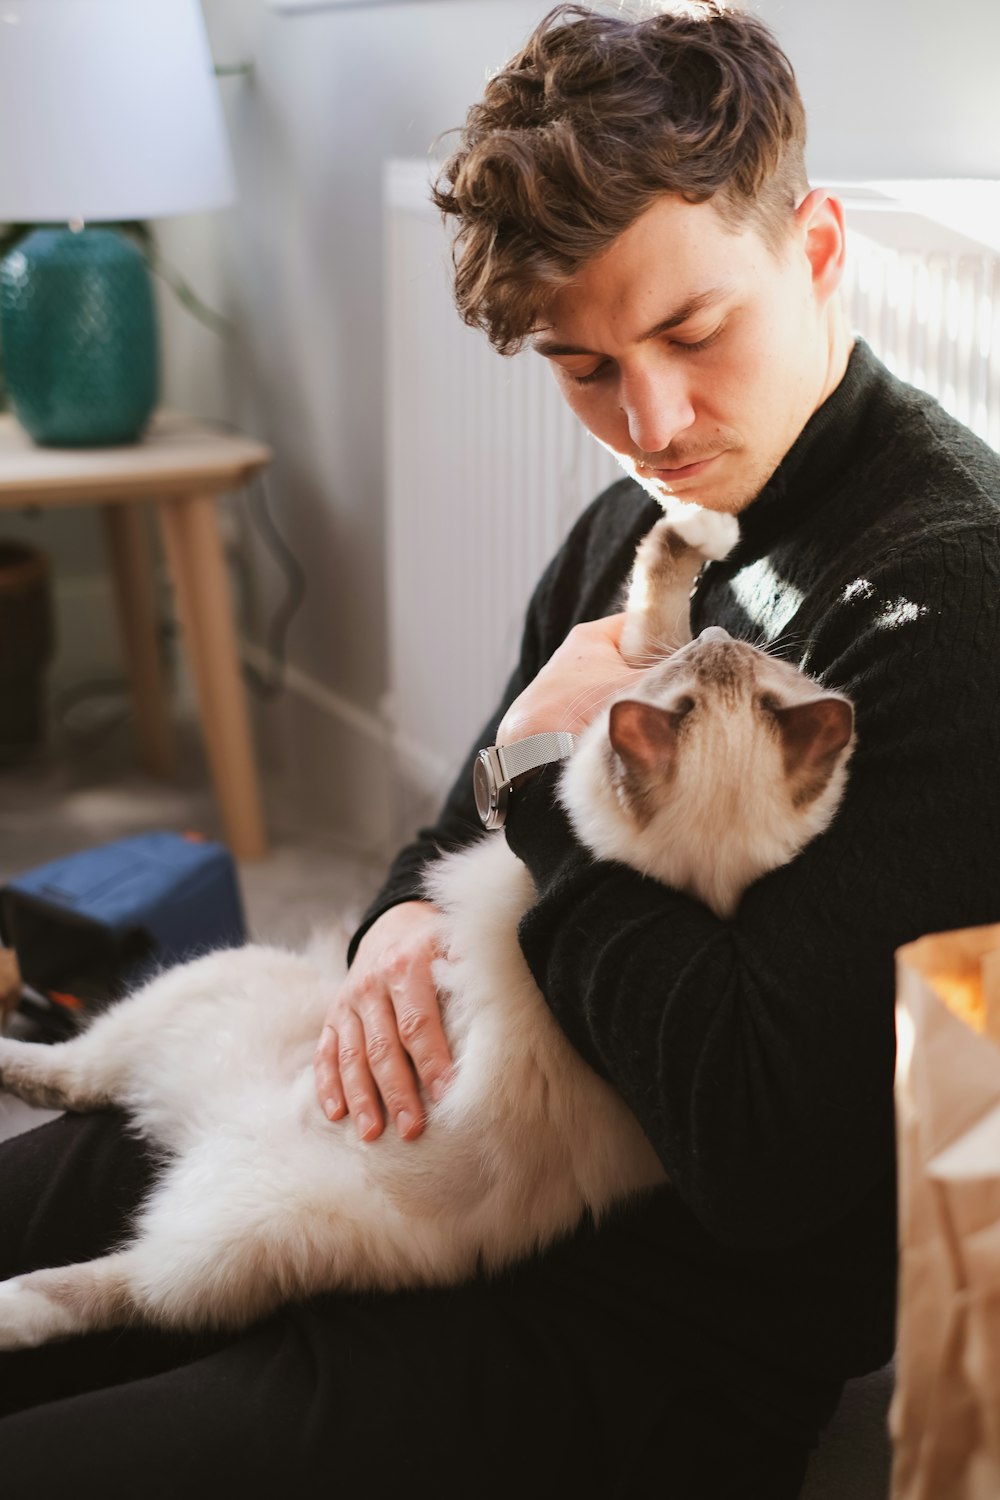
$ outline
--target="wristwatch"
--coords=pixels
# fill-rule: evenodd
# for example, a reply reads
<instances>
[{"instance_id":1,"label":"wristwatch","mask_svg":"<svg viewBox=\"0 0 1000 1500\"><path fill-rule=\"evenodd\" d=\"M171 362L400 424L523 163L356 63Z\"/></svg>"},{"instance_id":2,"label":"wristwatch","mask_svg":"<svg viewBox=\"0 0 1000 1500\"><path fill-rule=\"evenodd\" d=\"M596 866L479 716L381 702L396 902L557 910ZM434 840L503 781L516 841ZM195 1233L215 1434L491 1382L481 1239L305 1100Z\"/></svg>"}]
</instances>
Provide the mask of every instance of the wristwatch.
<instances>
[{"instance_id":1,"label":"wristwatch","mask_svg":"<svg viewBox=\"0 0 1000 1500\"><path fill-rule=\"evenodd\" d=\"M495 745L479 750L473 769L473 784L477 809L485 829L501 828L506 820L510 789L515 779L552 762L566 758L572 754L578 737L564 732L544 732L501 746Z\"/></svg>"}]
</instances>

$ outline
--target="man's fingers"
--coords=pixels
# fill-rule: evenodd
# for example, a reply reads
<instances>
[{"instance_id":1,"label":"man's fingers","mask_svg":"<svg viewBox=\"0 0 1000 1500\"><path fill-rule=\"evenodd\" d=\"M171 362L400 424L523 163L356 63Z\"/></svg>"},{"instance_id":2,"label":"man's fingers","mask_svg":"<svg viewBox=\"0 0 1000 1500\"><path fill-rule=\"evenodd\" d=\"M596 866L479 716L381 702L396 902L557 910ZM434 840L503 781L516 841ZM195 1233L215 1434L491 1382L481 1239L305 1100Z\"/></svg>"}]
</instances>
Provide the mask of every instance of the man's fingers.
<instances>
[{"instance_id":1,"label":"man's fingers","mask_svg":"<svg viewBox=\"0 0 1000 1500\"><path fill-rule=\"evenodd\" d=\"M340 1081L338 1034L334 1026L329 1023L323 1027L314 1059L314 1070L317 1094L325 1113L330 1120L340 1119L348 1111Z\"/></svg>"},{"instance_id":2,"label":"man's fingers","mask_svg":"<svg viewBox=\"0 0 1000 1500\"><path fill-rule=\"evenodd\" d=\"M374 1140L382 1133L383 1120L378 1091L374 1079L368 1051L369 1039L357 1013L347 1012L342 1021L337 1037L337 1053L343 1095L360 1137L366 1140Z\"/></svg>"},{"instance_id":3,"label":"man's fingers","mask_svg":"<svg viewBox=\"0 0 1000 1500\"><path fill-rule=\"evenodd\" d=\"M451 1074L451 1057L441 1021L441 1013L433 981L429 976L415 983L399 1000L393 995L399 1034L414 1067L421 1086L434 1101L440 1099Z\"/></svg>"},{"instance_id":4,"label":"man's fingers","mask_svg":"<svg viewBox=\"0 0 1000 1500\"><path fill-rule=\"evenodd\" d=\"M422 1094L439 1099L450 1076L451 1059L441 1022L438 995L432 978L441 915L428 903L414 901L391 908L373 924L358 947L354 965L329 1010L314 1056L316 1092L329 1119L338 1119L349 1111L362 1138L373 1141L381 1134L387 1116L404 1139L414 1139L425 1126Z\"/></svg>"},{"instance_id":5,"label":"man's fingers","mask_svg":"<svg viewBox=\"0 0 1000 1500\"><path fill-rule=\"evenodd\" d=\"M415 1138L423 1130L424 1116L415 1072L399 1029L396 1006L410 1006L411 998L418 986L414 985L415 967L407 955L390 955L380 977L372 976L362 982L356 1002L363 1030L367 1075L358 1062L355 1076L346 1064L343 1036L340 1040L341 1073L351 1113L357 1115L352 1087L353 1077L357 1076L359 1089L367 1094L370 1079L399 1134L405 1139ZM363 1129L359 1120L359 1131L365 1139L375 1138ZM437 1007L432 990L431 1001ZM362 1106L367 1114L367 1102Z\"/></svg>"},{"instance_id":6,"label":"man's fingers","mask_svg":"<svg viewBox=\"0 0 1000 1500\"><path fill-rule=\"evenodd\" d=\"M388 1115L403 1138L412 1139L423 1130L424 1118L414 1071L399 1035L393 1007L387 995L379 1005L369 1005L364 1014L367 1061Z\"/></svg>"}]
</instances>

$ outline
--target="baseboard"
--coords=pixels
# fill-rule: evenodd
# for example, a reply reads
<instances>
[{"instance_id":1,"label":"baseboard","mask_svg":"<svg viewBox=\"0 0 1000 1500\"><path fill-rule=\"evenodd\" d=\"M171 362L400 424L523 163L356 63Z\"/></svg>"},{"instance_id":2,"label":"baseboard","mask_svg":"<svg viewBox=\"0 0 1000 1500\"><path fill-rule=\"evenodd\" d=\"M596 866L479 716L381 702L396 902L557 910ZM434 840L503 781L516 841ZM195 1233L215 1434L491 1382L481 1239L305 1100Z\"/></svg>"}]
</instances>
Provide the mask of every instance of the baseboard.
<instances>
[{"instance_id":1,"label":"baseboard","mask_svg":"<svg viewBox=\"0 0 1000 1500\"><path fill-rule=\"evenodd\" d=\"M293 665L285 665L282 678L285 691L269 702L251 695L255 732L270 784L291 818L306 819L313 828L327 826L358 853L389 859L435 811L448 780L448 770L422 748L402 745L394 734L388 712L376 714L359 707ZM245 660L267 681L273 669L266 651L245 640L240 644Z\"/></svg>"}]
</instances>

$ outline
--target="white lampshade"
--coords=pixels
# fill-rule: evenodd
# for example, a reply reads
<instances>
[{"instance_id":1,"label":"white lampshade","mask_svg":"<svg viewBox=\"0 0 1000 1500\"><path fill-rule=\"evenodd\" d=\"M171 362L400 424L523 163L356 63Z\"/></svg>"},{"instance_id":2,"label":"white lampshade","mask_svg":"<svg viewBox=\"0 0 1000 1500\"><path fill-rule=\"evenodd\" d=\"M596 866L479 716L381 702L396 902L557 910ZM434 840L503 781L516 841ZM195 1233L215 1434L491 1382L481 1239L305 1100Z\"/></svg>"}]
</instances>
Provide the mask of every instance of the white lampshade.
<instances>
[{"instance_id":1,"label":"white lampshade","mask_svg":"<svg viewBox=\"0 0 1000 1500\"><path fill-rule=\"evenodd\" d=\"M235 199L235 186L213 66L198 0L0 0L0 221L36 223L135 220L220 208Z\"/></svg>"}]
</instances>

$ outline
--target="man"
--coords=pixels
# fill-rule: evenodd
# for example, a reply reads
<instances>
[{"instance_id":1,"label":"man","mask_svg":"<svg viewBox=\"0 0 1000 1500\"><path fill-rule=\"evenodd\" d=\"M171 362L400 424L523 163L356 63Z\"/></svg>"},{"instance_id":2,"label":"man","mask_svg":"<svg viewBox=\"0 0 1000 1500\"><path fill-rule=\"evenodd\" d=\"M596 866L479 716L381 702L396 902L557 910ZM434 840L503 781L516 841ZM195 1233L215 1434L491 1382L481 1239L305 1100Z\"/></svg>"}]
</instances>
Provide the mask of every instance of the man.
<instances>
[{"instance_id":1,"label":"man","mask_svg":"<svg viewBox=\"0 0 1000 1500\"><path fill-rule=\"evenodd\" d=\"M998 745L997 597L1000 466L993 454L927 399L899 384L851 334L838 296L845 237L840 203L805 183L803 113L789 64L757 19L707 4L637 22L563 5L489 84L437 186L437 203L454 224L458 309L505 354L527 342L548 361L570 407L631 475L588 510L541 583L530 610L520 665L481 744L582 727L630 675L617 652L616 600L636 544L668 497L740 515L742 540L730 560L707 568L692 605L695 630L712 623L767 644L856 701L859 739L845 805L832 830L789 867L752 888L732 923L619 867L589 862L553 802L554 768L513 789L505 836L536 878L539 902L521 926L522 947L548 1004L584 1056L624 1094L662 1157L672 1186L638 1212L629 1250L598 1237L637 1295L696 1329L709 1361L688 1373L707 1401L665 1392L660 1430L648 1435L651 1475L669 1482L679 1409L701 1424L713 1400L739 1416L738 1431L777 1434L766 1494L794 1494L808 1445L844 1378L874 1368L892 1354L895 1250L892 1112L894 947L923 932L996 920L997 799L990 786ZM419 870L437 851L475 836L469 761L435 826L401 854L359 937L350 979L330 1012L317 1057L317 1086L332 1119L349 1111L368 1140L390 1123L407 1139L422 1130L421 1088L436 1098L450 1066L431 978L433 914L420 897Z\"/></svg>"},{"instance_id":2,"label":"man","mask_svg":"<svg viewBox=\"0 0 1000 1500\"><path fill-rule=\"evenodd\" d=\"M420 1134L424 1100L447 1088L450 1062L430 975L433 946L419 871L439 850L479 836L470 772L479 746L580 726L623 680L616 598L637 544L669 497L739 513L742 539L730 559L706 568L692 603L694 623L761 640L855 700L859 741L836 822L791 864L752 886L732 921L621 866L588 860L553 800L554 764L512 790L504 835L532 872L539 896L519 935L543 995L581 1053L622 1092L663 1160L670 1184L501 1277L445 1292L312 1299L236 1336L168 1340L138 1330L0 1358L0 1453L6 1490L44 1500L74 1486L111 1496L214 1491L242 1496L336 1487L360 1494L673 1496L678 1500L791 1500L846 1376L880 1365L892 1352L895 1242L892 1106L894 947L919 933L997 919L1000 462L932 402L898 383L848 331L837 297L844 233L838 203L804 181L802 110L788 63L756 19L708 4L636 22L562 6L488 87L438 185L438 203L455 221L458 306L503 351L531 339L585 425L620 457L628 476L589 507L538 584L510 686L434 826L402 852L354 944L354 963L318 1045L317 1088L332 1119L349 1113L363 1136ZM100 1253L118 1234L155 1166L113 1115L64 1120L0 1147L0 1275Z\"/></svg>"}]
</instances>

